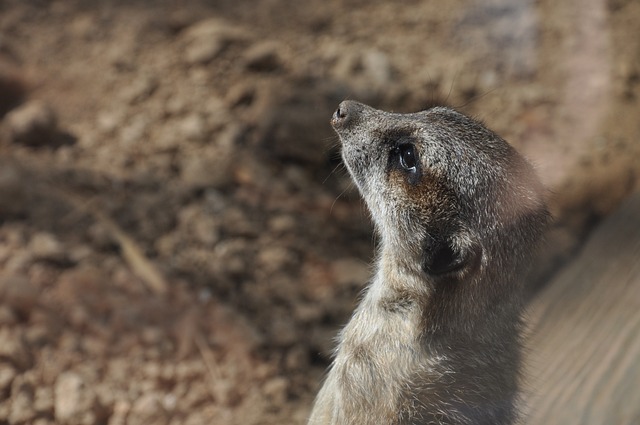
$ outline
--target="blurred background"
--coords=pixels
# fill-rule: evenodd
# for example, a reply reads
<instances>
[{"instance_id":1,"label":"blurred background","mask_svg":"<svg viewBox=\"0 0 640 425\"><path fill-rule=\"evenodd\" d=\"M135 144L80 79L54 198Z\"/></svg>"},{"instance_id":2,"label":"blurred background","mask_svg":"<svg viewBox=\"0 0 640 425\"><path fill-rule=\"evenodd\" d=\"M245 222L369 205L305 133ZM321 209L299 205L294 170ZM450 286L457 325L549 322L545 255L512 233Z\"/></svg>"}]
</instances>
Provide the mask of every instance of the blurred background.
<instances>
[{"instance_id":1,"label":"blurred background","mask_svg":"<svg viewBox=\"0 0 640 425\"><path fill-rule=\"evenodd\" d=\"M340 161L338 141L327 122L340 100L350 98L393 111L417 111L444 102L484 122L532 160L548 190L555 221L527 284L528 296L535 299L579 252L592 230L640 186L640 2L633 0L453 0L449 1L273 0L237 1L0 0L0 424L303 424L327 366L336 331L347 320L369 275L376 244L368 214Z\"/></svg>"}]
</instances>

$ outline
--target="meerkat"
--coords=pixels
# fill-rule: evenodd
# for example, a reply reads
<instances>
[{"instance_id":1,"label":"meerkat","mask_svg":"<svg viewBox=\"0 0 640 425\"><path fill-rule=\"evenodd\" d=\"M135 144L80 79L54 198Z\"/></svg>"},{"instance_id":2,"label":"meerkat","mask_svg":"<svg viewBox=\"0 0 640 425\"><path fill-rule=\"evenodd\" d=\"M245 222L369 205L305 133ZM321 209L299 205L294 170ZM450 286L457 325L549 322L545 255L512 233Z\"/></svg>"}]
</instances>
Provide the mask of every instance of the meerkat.
<instances>
[{"instance_id":1,"label":"meerkat","mask_svg":"<svg viewBox=\"0 0 640 425\"><path fill-rule=\"evenodd\" d=\"M372 425L389 424L512 424L518 420L518 398L520 377L522 312L523 308L521 278L549 219L543 188L529 163L500 137L475 120L446 107L436 107L419 113L401 114L381 111L354 101L342 102L330 121L341 141L343 160L370 211L380 241L376 263L376 271L350 321L339 334L335 357L312 410L308 424Z\"/></svg>"}]
</instances>

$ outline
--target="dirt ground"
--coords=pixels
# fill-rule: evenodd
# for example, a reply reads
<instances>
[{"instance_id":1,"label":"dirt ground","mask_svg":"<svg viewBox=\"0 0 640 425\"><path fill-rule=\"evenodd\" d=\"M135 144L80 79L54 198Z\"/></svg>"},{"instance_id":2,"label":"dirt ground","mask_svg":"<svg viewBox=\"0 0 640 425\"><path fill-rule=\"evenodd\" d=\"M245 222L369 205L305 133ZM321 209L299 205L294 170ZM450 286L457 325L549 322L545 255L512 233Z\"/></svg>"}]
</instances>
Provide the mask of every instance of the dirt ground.
<instances>
[{"instance_id":1,"label":"dirt ground","mask_svg":"<svg viewBox=\"0 0 640 425\"><path fill-rule=\"evenodd\" d=\"M341 99L352 98L389 110L415 111L443 101L479 118L527 155L536 165L548 189L555 220L544 255L538 258L529 285L532 294L578 249L588 231L640 185L640 40L637 36L640 2L627 0L366 1L357 0L163 1L0 0L0 424L303 424L328 362L334 334L348 317L368 276L376 242L366 211L340 162L337 141L327 121Z\"/></svg>"}]
</instances>

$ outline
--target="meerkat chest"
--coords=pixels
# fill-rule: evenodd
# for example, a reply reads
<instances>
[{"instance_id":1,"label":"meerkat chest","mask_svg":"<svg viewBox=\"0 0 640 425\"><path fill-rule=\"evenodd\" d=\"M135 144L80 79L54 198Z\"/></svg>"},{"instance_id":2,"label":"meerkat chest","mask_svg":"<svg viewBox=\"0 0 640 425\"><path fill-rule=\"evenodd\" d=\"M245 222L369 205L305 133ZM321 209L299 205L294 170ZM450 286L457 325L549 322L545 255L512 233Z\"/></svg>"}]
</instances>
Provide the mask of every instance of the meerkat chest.
<instances>
[{"instance_id":1,"label":"meerkat chest","mask_svg":"<svg viewBox=\"0 0 640 425\"><path fill-rule=\"evenodd\" d=\"M336 362L353 373L352 378L357 378L358 370L364 370L368 375L365 379L374 381L399 382L408 379L411 373L426 362L430 356L423 344L420 331L422 314L419 304L409 297L385 289L381 290L374 283L342 333Z\"/></svg>"},{"instance_id":2,"label":"meerkat chest","mask_svg":"<svg viewBox=\"0 0 640 425\"><path fill-rule=\"evenodd\" d=\"M415 381L430 373L431 366L436 366L436 356L432 356L425 347L420 334L422 313L418 304L407 298L396 297L387 290L378 290L374 282L348 324L342 331L337 354L329 379L329 386L335 391L336 401L348 417L367 418L376 418L377 422L393 424L410 423L400 419L411 417L414 409L411 405L414 399L407 391L415 386Z\"/></svg>"}]
</instances>

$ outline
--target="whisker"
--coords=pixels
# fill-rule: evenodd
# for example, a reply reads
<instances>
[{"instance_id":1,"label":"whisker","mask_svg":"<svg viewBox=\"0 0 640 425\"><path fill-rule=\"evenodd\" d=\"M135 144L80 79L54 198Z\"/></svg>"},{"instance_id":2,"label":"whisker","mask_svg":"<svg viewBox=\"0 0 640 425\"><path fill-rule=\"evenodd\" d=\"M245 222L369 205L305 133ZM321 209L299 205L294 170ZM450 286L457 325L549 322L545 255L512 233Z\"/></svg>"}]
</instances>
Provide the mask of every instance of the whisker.
<instances>
[{"instance_id":1,"label":"whisker","mask_svg":"<svg viewBox=\"0 0 640 425\"><path fill-rule=\"evenodd\" d=\"M322 182L322 185L324 185L333 174L337 171L342 168L342 169L346 168L344 164L345 163L340 162L333 168L327 176Z\"/></svg>"},{"instance_id":2,"label":"whisker","mask_svg":"<svg viewBox=\"0 0 640 425\"><path fill-rule=\"evenodd\" d=\"M329 215L331 215L334 207L340 197L342 196L349 190L353 187L353 182L350 182L348 186L337 195L337 196L334 200L330 208Z\"/></svg>"},{"instance_id":3,"label":"whisker","mask_svg":"<svg viewBox=\"0 0 640 425\"><path fill-rule=\"evenodd\" d=\"M447 103L448 102L453 90L453 88L457 79L459 74L459 69L455 74L450 86L449 91L445 99L445 103Z\"/></svg>"},{"instance_id":4,"label":"whisker","mask_svg":"<svg viewBox=\"0 0 640 425\"><path fill-rule=\"evenodd\" d=\"M472 97L466 102L460 105L453 106L455 107L453 108L459 109L463 108L476 101L498 90L498 87L495 87L481 94Z\"/></svg>"}]
</instances>

